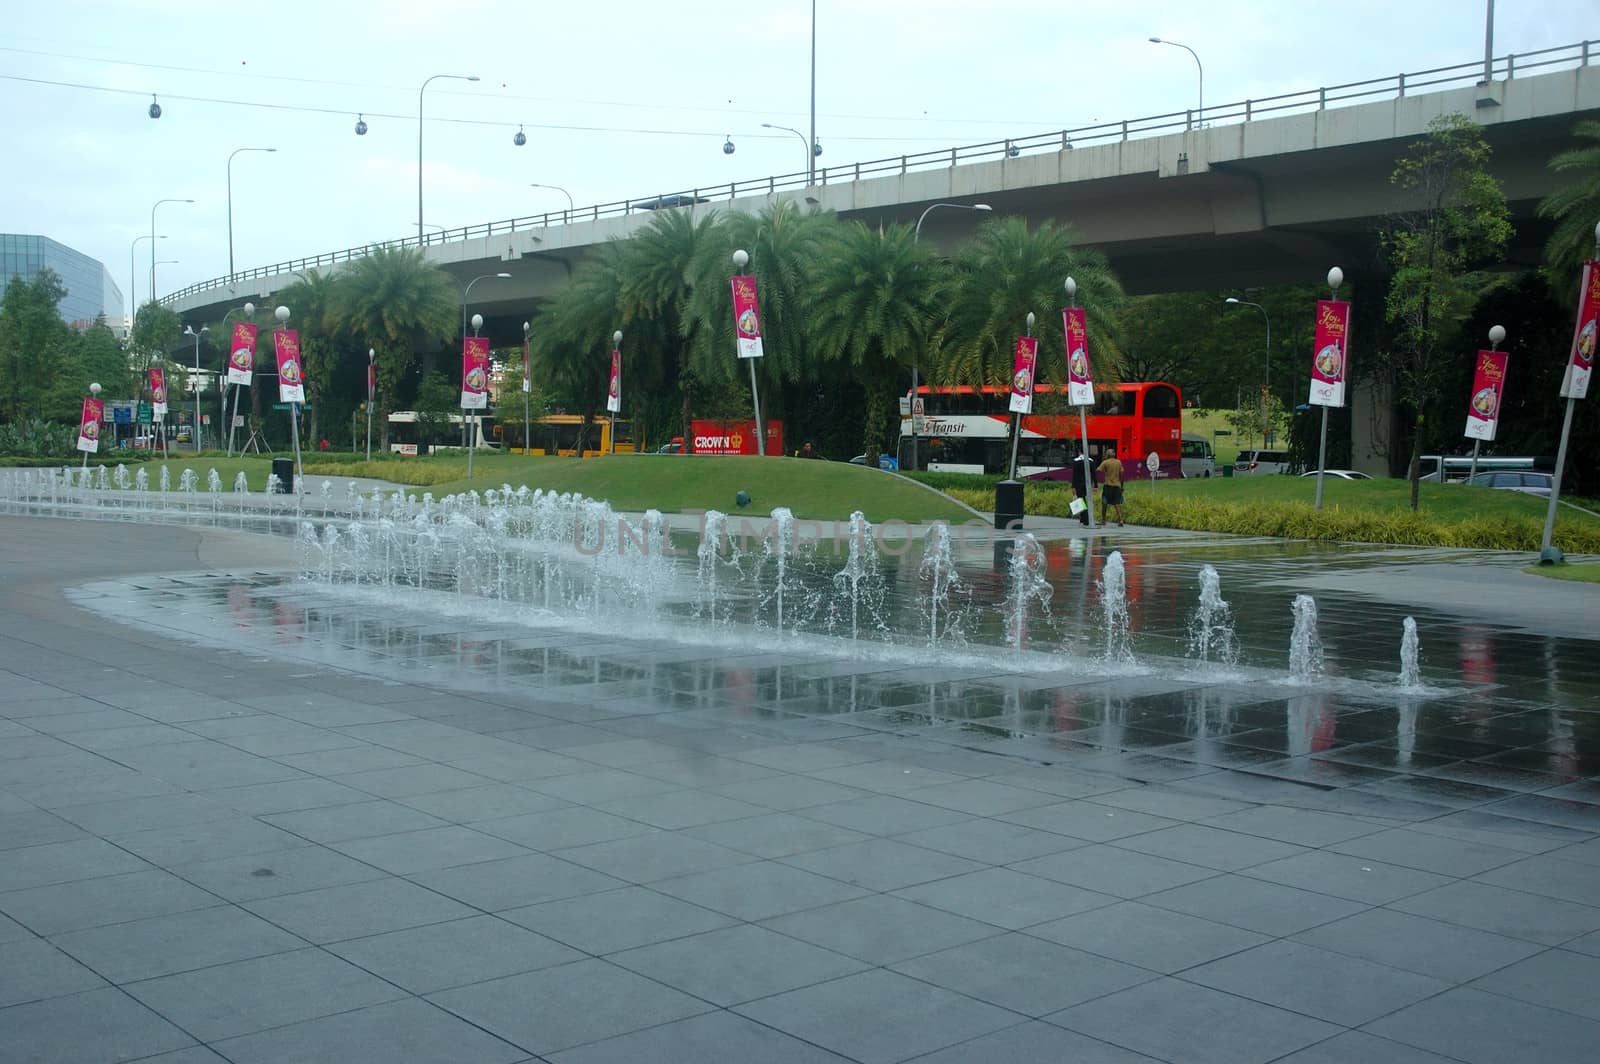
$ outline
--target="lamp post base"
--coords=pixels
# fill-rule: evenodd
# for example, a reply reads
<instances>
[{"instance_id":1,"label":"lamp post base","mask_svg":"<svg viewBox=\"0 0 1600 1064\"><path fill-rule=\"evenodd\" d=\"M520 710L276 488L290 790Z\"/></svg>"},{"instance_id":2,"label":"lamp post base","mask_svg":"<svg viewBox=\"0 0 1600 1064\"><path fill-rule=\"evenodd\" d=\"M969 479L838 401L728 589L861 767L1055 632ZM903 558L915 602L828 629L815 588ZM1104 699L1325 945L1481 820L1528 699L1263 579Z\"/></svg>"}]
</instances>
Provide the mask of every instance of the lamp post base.
<instances>
[{"instance_id":1,"label":"lamp post base","mask_svg":"<svg viewBox=\"0 0 1600 1064\"><path fill-rule=\"evenodd\" d=\"M1552 545L1541 549L1538 564L1542 566L1565 564L1564 554L1559 548Z\"/></svg>"}]
</instances>

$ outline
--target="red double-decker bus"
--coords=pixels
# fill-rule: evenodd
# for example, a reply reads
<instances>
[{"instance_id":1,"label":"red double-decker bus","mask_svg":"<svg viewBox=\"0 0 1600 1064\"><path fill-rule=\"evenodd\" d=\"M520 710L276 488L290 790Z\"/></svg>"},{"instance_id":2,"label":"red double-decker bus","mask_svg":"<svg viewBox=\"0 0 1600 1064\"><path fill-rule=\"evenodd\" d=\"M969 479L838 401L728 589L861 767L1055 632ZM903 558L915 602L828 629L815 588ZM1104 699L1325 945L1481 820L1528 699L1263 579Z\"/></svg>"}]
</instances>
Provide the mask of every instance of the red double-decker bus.
<instances>
[{"instance_id":1,"label":"red double-decker bus","mask_svg":"<svg viewBox=\"0 0 1600 1064\"><path fill-rule=\"evenodd\" d=\"M903 469L912 468L912 408L920 401L916 467L931 471L1003 475L1009 467L1009 389L1005 386L920 386L915 399L903 399L898 458ZM1166 382L1133 382L1096 387L1096 404L1087 417L1089 454L1096 462L1113 453L1123 462L1127 478L1149 477L1144 461L1151 452L1158 454L1162 476L1181 477L1182 398L1179 388ZM1022 415L1017 457L1017 476L1032 479L1071 479L1070 464L1081 448L1080 424L1076 409L1060 405L1061 413ZM1039 384L1034 407L1051 407L1052 386Z\"/></svg>"}]
</instances>

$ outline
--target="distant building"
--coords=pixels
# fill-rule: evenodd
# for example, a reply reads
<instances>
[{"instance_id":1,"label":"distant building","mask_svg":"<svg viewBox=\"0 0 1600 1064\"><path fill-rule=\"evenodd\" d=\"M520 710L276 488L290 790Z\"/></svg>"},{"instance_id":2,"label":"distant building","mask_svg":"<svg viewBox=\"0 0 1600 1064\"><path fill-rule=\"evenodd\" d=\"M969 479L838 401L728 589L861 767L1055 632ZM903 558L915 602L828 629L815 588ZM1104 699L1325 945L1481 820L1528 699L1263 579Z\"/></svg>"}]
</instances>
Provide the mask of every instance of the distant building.
<instances>
[{"instance_id":1,"label":"distant building","mask_svg":"<svg viewBox=\"0 0 1600 1064\"><path fill-rule=\"evenodd\" d=\"M14 277L20 276L23 281L31 281L45 268L51 269L60 276L67 291L57 307L62 319L79 331L87 330L99 315L104 314L108 325L121 333L125 319L125 307L122 293L103 263L44 236L20 234L0 234L0 299Z\"/></svg>"}]
</instances>

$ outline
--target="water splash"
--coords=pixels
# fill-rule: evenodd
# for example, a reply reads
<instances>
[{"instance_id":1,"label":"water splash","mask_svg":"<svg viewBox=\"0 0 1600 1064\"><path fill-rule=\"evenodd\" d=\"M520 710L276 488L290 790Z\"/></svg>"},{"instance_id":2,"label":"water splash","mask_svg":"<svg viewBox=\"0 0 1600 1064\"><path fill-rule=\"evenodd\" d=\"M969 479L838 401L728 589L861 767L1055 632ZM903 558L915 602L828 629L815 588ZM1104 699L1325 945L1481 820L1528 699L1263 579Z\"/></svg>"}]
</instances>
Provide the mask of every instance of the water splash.
<instances>
[{"instance_id":1,"label":"water splash","mask_svg":"<svg viewBox=\"0 0 1600 1064\"><path fill-rule=\"evenodd\" d=\"M1423 687L1420 675L1418 628L1413 617L1407 616L1403 622L1403 632L1400 653L1401 666L1398 678L1399 686L1403 689L1413 690Z\"/></svg>"},{"instance_id":2,"label":"water splash","mask_svg":"<svg viewBox=\"0 0 1600 1064\"><path fill-rule=\"evenodd\" d=\"M1127 601L1125 564L1120 551L1112 551L1105 562L1099 584L1102 618L1103 640L1102 658L1109 663L1132 663L1134 659L1131 643L1129 607Z\"/></svg>"},{"instance_id":3,"label":"water splash","mask_svg":"<svg viewBox=\"0 0 1600 1064\"><path fill-rule=\"evenodd\" d=\"M169 468L164 465L160 468L159 483L159 489L163 496L171 492L171 481Z\"/></svg>"},{"instance_id":4,"label":"water splash","mask_svg":"<svg viewBox=\"0 0 1600 1064\"><path fill-rule=\"evenodd\" d=\"M1033 535L1025 532L1017 532L1013 541L1007 567L1007 591L1003 607L1006 623L1006 639L1013 650L1020 653L1026 646L1030 613L1035 604L1043 614L1048 615L1052 589L1046 577L1046 560L1044 552Z\"/></svg>"},{"instance_id":5,"label":"water splash","mask_svg":"<svg viewBox=\"0 0 1600 1064\"><path fill-rule=\"evenodd\" d=\"M718 563L725 537L727 517L722 511L708 510L703 516L702 536L697 551L698 572L696 612L715 624L716 620L718 576Z\"/></svg>"},{"instance_id":6,"label":"water splash","mask_svg":"<svg viewBox=\"0 0 1600 1064\"><path fill-rule=\"evenodd\" d=\"M863 610L881 628L882 623L878 613L878 604L882 594L882 582L877 544L873 535L873 527L860 510L852 512L849 525L847 562L844 567L833 575L834 586L848 599L850 615L850 635L852 639L860 638Z\"/></svg>"},{"instance_id":7,"label":"water splash","mask_svg":"<svg viewBox=\"0 0 1600 1064\"><path fill-rule=\"evenodd\" d=\"M950 529L946 522L940 521L932 525L924 542L923 553L918 570L919 577L929 583L928 606L928 646L938 646L941 638L940 618L941 612L945 615L945 633L951 629L951 595L962 587L961 581L954 564Z\"/></svg>"},{"instance_id":8,"label":"water splash","mask_svg":"<svg viewBox=\"0 0 1600 1064\"><path fill-rule=\"evenodd\" d=\"M125 464L118 464L113 475L113 481L118 491L127 491L131 483L131 477Z\"/></svg>"},{"instance_id":9,"label":"water splash","mask_svg":"<svg viewBox=\"0 0 1600 1064\"><path fill-rule=\"evenodd\" d=\"M771 524L763 542L763 549L766 557L775 563L775 584L769 597L775 602L776 627L780 632L785 629L785 598L789 581L789 566L794 553L795 520L792 511L784 506L771 510Z\"/></svg>"},{"instance_id":10,"label":"water splash","mask_svg":"<svg viewBox=\"0 0 1600 1064\"><path fill-rule=\"evenodd\" d=\"M1296 596L1292 603L1293 627L1290 646L1289 667L1291 681L1299 683L1313 682L1324 674L1324 661L1323 648L1317 628L1318 619L1316 603L1310 595L1301 594Z\"/></svg>"},{"instance_id":11,"label":"water splash","mask_svg":"<svg viewBox=\"0 0 1600 1064\"><path fill-rule=\"evenodd\" d=\"M1238 660L1238 647L1230 605L1221 597L1219 573L1209 564L1202 567L1199 574L1200 590L1198 604L1189 621L1189 656L1202 663L1213 662L1230 667L1236 665Z\"/></svg>"}]
</instances>

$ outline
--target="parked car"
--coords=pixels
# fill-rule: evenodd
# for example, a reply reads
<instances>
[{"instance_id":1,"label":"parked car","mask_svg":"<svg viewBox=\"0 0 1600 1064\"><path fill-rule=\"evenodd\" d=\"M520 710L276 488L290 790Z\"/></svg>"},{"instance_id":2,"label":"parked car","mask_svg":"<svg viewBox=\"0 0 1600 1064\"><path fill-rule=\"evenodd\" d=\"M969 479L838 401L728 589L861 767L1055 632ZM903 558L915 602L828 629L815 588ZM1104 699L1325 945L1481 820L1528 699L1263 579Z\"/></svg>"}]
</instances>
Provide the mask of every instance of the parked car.
<instances>
[{"instance_id":1,"label":"parked car","mask_svg":"<svg viewBox=\"0 0 1600 1064\"><path fill-rule=\"evenodd\" d=\"M896 458L888 454L880 453L878 457L878 465L881 470L890 471L898 471L898 462ZM851 464L866 465L867 461L865 453L850 459Z\"/></svg>"},{"instance_id":2,"label":"parked car","mask_svg":"<svg viewBox=\"0 0 1600 1064\"><path fill-rule=\"evenodd\" d=\"M1235 476L1244 476L1286 473L1291 470L1287 450L1246 450L1240 452L1234 467Z\"/></svg>"},{"instance_id":3,"label":"parked car","mask_svg":"<svg viewBox=\"0 0 1600 1064\"><path fill-rule=\"evenodd\" d=\"M655 453L660 454L684 454L684 445L681 438L675 438L673 441L660 445Z\"/></svg>"},{"instance_id":4,"label":"parked car","mask_svg":"<svg viewBox=\"0 0 1600 1064\"><path fill-rule=\"evenodd\" d=\"M1187 434L1182 435L1180 458L1182 478L1209 478L1215 475L1215 455L1210 442L1202 436Z\"/></svg>"},{"instance_id":5,"label":"parked car","mask_svg":"<svg viewBox=\"0 0 1600 1064\"><path fill-rule=\"evenodd\" d=\"M1359 471L1340 469L1328 469L1323 471L1325 476L1348 480L1372 480L1371 476ZM1301 474L1301 477L1317 477L1317 471L1313 470Z\"/></svg>"},{"instance_id":6,"label":"parked car","mask_svg":"<svg viewBox=\"0 0 1600 1064\"><path fill-rule=\"evenodd\" d=\"M1553 476L1547 473L1506 470L1480 472L1464 481L1467 485L1515 491L1547 498L1551 495L1553 486Z\"/></svg>"}]
</instances>

